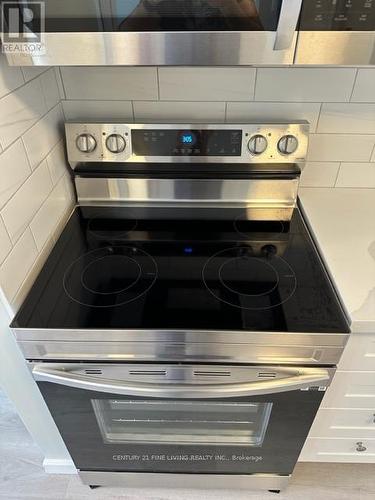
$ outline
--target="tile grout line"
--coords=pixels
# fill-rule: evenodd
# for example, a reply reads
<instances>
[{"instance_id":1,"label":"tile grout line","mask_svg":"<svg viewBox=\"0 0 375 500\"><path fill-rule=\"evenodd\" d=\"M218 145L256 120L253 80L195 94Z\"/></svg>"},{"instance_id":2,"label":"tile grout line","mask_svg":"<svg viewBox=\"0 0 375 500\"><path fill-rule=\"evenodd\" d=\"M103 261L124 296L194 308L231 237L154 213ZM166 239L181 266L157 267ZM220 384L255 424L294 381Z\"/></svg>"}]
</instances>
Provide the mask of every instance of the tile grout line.
<instances>
[{"instance_id":1,"label":"tile grout line","mask_svg":"<svg viewBox=\"0 0 375 500\"><path fill-rule=\"evenodd\" d=\"M357 67L355 76L354 80L353 85L351 92L350 97L348 102L351 103L352 101L353 96L355 88L356 85L359 72L359 70Z\"/></svg>"},{"instance_id":2,"label":"tile grout line","mask_svg":"<svg viewBox=\"0 0 375 500\"><path fill-rule=\"evenodd\" d=\"M42 115L27 129L3 150L0 154L0 156L4 153L15 144L18 140L23 138L24 135L28 132L43 119L60 104L61 100L60 102L56 104L47 111Z\"/></svg>"},{"instance_id":3,"label":"tile grout line","mask_svg":"<svg viewBox=\"0 0 375 500\"><path fill-rule=\"evenodd\" d=\"M339 176L341 168L343 162L340 162L337 172L335 180L334 185L333 187L335 188L337 187L337 183Z\"/></svg>"},{"instance_id":4,"label":"tile grout line","mask_svg":"<svg viewBox=\"0 0 375 500\"><path fill-rule=\"evenodd\" d=\"M256 101L255 96L256 98L256 91L258 76L258 68L255 68L255 75L254 84L253 93L253 97L252 101L248 101L250 102L254 102Z\"/></svg>"},{"instance_id":5,"label":"tile grout line","mask_svg":"<svg viewBox=\"0 0 375 500\"><path fill-rule=\"evenodd\" d=\"M28 228L29 229L35 246L38 253L39 255L39 250L36 241L32 228L31 229L30 224L34 218L36 214L35 214L33 218L29 223L27 226L27 229L25 229L25 232ZM18 289L16 293L15 295L17 295ZM34 263L33 264L34 266Z\"/></svg>"},{"instance_id":6,"label":"tile grout line","mask_svg":"<svg viewBox=\"0 0 375 500\"><path fill-rule=\"evenodd\" d=\"M314 133L318 133L319 126L321 118L322 110L323 106L323 102L321 102L320 105L318 116L318 121L317 119L316 127Z\"/></svg>"},{"instance_id":7,"label":"tile grout line","mask_svg":"<svg viewBox=\"0 0 375 500\"><path fill-rule=\"evenodd\" d=\"M371 163L375 163L375 142L372 150L372 151L370 155L369 162ZM372 161L372 159L374 156L374 161Z\"/></svg>"},{"instance_id":8,"label":"tile grout line","mask_svg":"<svg viewBox=\"0 0 375 500\"><path fill-rule=\"evenodd\" d=\"M247 99L234 100L231 98L224 98L220 100L215 100L183 99L163 99L159 102L171 103L178 103L182 102L191 103L221 103L225 101L233 103L246 104L252 103L263 104L268 104L272 105L277 104L285 104L308 105L325 103L323 104L362 105L375 104L375 100L371 101L358 101L352 102L336 101L328 100L330 101L306 100L257 100ZM95 102L99 101L108 102L147 102L145 103L154 102L158 102L160 100L152 99L142 99L138 98L132 99L133 98L123 99L119 98L115 99L99 99L67 98L62 100L77 102Z\"/></svg>"},{"instance_id":9,"label":"tile grout line","mask_svg":"<svg viewBox=\"0 0 375 500\"><path fill-rule=\"evenodd\" d=\"M12 251L14 247L14 245L11 238L7 227L6 226L2 216L0 212L0 219L3 225L10 242L11 247L9 251L0 263L0 269L6 260Z\"/></svg>"},{"instance_id":10,"label":"tile grout line","mask_svg":"<svg viewBox=\"0 0 375 500\"><path fill-rule=\"evenodd\" d=\"M23 136L23 135L16 141L20 140L22 144L23 150L27 160L27 162L29 166L30 170L30 175L27 177L29 178L31 174L32 176L33 170L31 163L26 146Z\"/></svg>"},{"instance_id":11,"label":"tile grout line","mask_svg":"<svg viewBox=\"0 0 375 500\"><path fill-rule=\"evenodd\" d=\"M160 96L161 92L160 94L160 80L159 67L156 67L157 79L157 92L158 96L157 97L157 101L161 102Z\"/></svg>"},{"instance_id":12,"label":"tile grout line","mask_svg":"<svg viewBox=\"0 0 375 500\"><path fill-rule=\"evenodd\" d=\"M59 66L58 69L60 77L61 83L62 83L62 87L64 94L64 99L62 100L67 100L67 95L65 87L65 85L61 69L61 66ZM61 100L61 95L60 98L60 103L62 99Z\"/></svg>"}]
</instances>

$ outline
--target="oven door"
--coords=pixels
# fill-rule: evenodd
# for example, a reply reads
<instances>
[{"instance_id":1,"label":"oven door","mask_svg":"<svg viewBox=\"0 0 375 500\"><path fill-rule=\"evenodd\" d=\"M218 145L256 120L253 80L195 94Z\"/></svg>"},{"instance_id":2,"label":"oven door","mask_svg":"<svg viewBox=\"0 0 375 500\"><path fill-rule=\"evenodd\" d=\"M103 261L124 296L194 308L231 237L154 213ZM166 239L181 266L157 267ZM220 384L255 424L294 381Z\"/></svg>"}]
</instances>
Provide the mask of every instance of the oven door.
<instances>
[{"instance_id":1,"label":"oven door","mask_svg":"<svg viewBox=\"0 0 375 500\"><path fill-rule=\"evenodd\" d=\"M359 65L375 64L375 0L304 0L301 16L295 63L300 64Z\"/></svg>"},{"instance_id":2,"label":"oven door","mask_svg":"<svg viewBox=\"0 0 375 500\"><path fill-rule=\"evenodd\" d=\"M45 12L40 12L38 5L28 4L27 20L22 21L33 31L42 30L44 23L43 49L32 55L7 54L11 64L36 65L237 65L260 64L292 64L297 36L296 29L302 0L101 0L44 0ZM6 11L4 16L8 21L15 18ZM23 9L17 17L24 19ZM30 9L34 11L30 22Z\"/></svg>"},{"instance_id":3,"label":"oven door","mask_svg":"<svg viewBox=\"0 0 375 500\"><path fill-rule=\"evenodd\" d=\"M41 363L33 366L33 375L67 446L77 468L82 471L141 472L157 473L244 474L267 473L290 475L297 460L326 388L329 384L334 370L318 368L204 366L196 365L58 364Z\"/></svg>"}]
</instances>

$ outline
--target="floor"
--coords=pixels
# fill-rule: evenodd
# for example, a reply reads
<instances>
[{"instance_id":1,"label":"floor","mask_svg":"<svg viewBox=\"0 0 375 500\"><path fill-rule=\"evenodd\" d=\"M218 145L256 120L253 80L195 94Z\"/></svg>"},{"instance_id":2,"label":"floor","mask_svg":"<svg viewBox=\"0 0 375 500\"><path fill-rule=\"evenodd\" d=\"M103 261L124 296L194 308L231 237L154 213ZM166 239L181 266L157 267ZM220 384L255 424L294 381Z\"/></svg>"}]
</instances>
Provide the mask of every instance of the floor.
<instances>
[{"instance_id":1,"label":"floor","mask_svg":"<svg viewBox=\"0 0 375 500\"><path fill-rule=\"evenodd\" d=\"M153 490L149 489L135 490L103 487L93 490L81 484L77 476L51 475L45 474L42 467L42 455L34 443L17 415L13 406L0 390L0 499L77 500L119 499L128 500L267 500L375 500L375 465L369 464L358 465L344 464L299 464L296 468L291 483L285 491L278 495L270 493L223 491Z\"/></svg>"}]
</instances>

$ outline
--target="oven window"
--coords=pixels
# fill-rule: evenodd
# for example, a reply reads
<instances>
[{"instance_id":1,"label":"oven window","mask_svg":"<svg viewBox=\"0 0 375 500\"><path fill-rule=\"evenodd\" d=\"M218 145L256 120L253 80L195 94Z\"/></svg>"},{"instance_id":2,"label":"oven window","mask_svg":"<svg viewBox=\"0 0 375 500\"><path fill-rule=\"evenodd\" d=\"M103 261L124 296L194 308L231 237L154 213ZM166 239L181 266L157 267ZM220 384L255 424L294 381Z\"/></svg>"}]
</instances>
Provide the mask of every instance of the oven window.
<instances>
[{"instance_id":1,"label":"oven window","mask_svg":"<svg viewBox=\"0 0 375 500\"><path fill-rule=\"evenodd\" d=\"M45 25L47 32L72 31L125 31L129 32L160 31L275 31L278 23L282 0L45 0L45 6L46 12ZM34 18L39 14L36 10Z\"/></svg>"},{"instance_id":2,"label":"oven window","mask_svg":"<svg viewBox=\"0 0 375 500\"><path fill-rule=\"evenodd\" d=\"M93 399L92 404L104 443L110 444L133 443L188 444L233 445L262 446L272 409L272 403L264 402L260 403L242 402L201 402L185 400L174 401L99 399Z\"/></svg>"}]
</instances>

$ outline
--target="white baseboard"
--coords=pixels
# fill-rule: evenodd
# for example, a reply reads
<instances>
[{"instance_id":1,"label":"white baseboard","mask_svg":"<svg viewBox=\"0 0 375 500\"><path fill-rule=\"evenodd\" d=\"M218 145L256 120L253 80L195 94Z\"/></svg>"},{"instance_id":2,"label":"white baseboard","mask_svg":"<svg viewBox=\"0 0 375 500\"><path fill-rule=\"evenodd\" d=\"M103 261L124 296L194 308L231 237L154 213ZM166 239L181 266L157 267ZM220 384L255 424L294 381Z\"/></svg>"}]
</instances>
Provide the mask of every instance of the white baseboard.
<instances>
[{"instance_id":1,"label":"white baseboard","mask_svg":"<svg viewBox=\"0 0 375 500\"><path fill-rule=\"evenodd\" d=\"M46 473L51 474L76 474L77 471L72 461L68 459L49 459L45 458L43 462L43 466Z\"/></svg>"}]
</instances>

